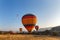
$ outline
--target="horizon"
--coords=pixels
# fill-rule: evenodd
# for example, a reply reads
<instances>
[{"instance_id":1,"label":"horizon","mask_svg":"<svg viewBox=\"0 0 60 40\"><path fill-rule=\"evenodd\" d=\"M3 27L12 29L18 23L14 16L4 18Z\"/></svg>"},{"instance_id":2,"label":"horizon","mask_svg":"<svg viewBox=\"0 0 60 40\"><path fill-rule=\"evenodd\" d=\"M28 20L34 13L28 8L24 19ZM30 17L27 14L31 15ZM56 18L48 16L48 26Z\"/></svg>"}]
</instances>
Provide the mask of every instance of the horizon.
<instances>
[{"instance_id":1,"label":"horizon","mask_svg":"<svg viewBox=\"0 0 60 40\"><path fill-rule=\"evenodd\" d=\"M17 31L20 29L18 28L23 28L23 30L25 30L26 32L26 30L21 21L22 16L28 13L34 14L37 18L37 23L35 24L39 26L39 28L45 28L49 27L60 26L60 0L0 0L0 30L4 30L8 31L9 30Z\"/></svg>"}]
</instances>

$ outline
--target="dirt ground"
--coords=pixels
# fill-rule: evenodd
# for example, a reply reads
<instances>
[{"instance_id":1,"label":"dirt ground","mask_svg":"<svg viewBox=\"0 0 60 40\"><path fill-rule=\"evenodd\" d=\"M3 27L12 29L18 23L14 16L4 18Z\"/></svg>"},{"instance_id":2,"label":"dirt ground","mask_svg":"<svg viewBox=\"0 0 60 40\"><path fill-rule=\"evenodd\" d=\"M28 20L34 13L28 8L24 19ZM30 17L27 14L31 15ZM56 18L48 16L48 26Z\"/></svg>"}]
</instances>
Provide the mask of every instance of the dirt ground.
<instances>
[{"instance_id":1,"label":"dirt ground","mask_svg":"<svg viewBox=\"0 0 60 40\"><path fill-rule=\"evenodd\" d=\"M19 35L21 34L17 35L13 35L7 34L9 35L0 35L0 40L60 40L60 37L51 36L47 36L37 35Z\"/></svg>"}]
</instances>

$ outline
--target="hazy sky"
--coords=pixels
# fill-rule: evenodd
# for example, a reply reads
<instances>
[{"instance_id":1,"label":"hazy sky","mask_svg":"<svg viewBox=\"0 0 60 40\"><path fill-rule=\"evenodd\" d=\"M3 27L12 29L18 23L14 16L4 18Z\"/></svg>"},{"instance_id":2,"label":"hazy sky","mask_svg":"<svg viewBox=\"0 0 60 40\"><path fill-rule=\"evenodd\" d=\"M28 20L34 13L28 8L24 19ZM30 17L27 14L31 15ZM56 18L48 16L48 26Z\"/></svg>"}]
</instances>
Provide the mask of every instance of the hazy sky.
<instances>
[{"instance_id":1,"label":"hazy sky","mask_svg":"<svg viewBox=\"0 0 60 40\"><path fill-rule=\"evenodd\" d=\"M60 0L0 0L0 30L19 30L20 27L24 28L24 26L22 25L22 23L21 23L21 19L23 15L27 14L27 13L32 13L32 14L36 15L37 18L37 25L39 25L40 26L40 28L44 28L44 27L54 27L54 26L57 26L60 25ZM19 16L17 17L17 14L19 14ZM19 17L19 18L18 18Z\"/></svg>"}]
</instances>

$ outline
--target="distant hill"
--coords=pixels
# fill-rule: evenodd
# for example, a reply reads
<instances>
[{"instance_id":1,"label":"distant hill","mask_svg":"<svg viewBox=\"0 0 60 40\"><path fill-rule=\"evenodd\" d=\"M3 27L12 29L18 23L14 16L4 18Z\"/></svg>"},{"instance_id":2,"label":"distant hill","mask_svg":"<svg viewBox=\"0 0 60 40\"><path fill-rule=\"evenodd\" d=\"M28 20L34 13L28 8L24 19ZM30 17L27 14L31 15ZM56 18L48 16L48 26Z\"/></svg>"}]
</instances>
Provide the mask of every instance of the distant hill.
<instances>
[{"instance_id":1,"label":"distant hill","mask_svg":"<svg viewBox=\"0 0 60 40\"><path fill-rule=\"evenodd\" d=\"M39 29L39 34L44 35L49 35L60 36L60 26L56 26L54 27L42 28Z\"/></svg>"},{"instance_id":2,"label":"distant hill","mask_svg":"<svg viewBox=\"0 0 60 40\"><path fill-rule=\"evenodd\" d=\"M60 32L60 26L56 26L52 28L51 31L55 31Z\"/></svg>"},{"instance_id":3,"label":"distant hill","mask_svg":"<svg viewBox=\"0 0 60 40\"><path fill-rule=\"evenodd\" d=\"M51 30L52 28L53 27L50 27L46 28L40 28L39 31Z\"/></svg>"},{"instance_id":4,"label":"distant hill","mask_svg":"<svg viewBox=\"0 0 60 40\"><path fill-rule=\"evenodd\" d=\"M59 31L60 33L60 26L54 26L56 27L52 27L44 28L40 28L39 31L43 31L47 30L54 31Z\"/></svg>"}]
</instances>

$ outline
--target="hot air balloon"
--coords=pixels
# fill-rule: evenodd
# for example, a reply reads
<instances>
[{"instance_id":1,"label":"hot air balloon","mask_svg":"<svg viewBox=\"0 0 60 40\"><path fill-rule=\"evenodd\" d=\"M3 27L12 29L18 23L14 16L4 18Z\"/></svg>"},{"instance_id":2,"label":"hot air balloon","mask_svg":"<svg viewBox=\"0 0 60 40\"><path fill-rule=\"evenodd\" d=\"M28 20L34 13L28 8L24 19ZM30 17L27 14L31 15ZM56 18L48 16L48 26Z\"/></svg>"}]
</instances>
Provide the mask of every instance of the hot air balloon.
<instances>
[{"instance_id":1,"label":"hot air balloon","mask_svg":"<svg viewBox=\"0 0 60 40\"><path fill-rule=\"evenodd\" d=\"M22 28L19 28L21 34L22 31Z\"/></svg>"},{"instance_id":2,"label":"hot air balloon","mask_svg":"<svg viewBox=\"0 0 60 40\"><path fill-rule=\"evenodd\" d=\"M38 31L39 27L40 26L35 26L36 31Z\"/></svg>"},{"instance_id":3,"label":"hot air balloon","mask_svg":"<svg viewBox=\"0 0 60 40\"><path fill-rule=\"evenodd\" d=\"M33 28L34 28L37 21L37 19L35 15L31 14L27 14L22 17L22 22L24 26L28 31L30 34Z\"/></svg>"}]
</instances>

